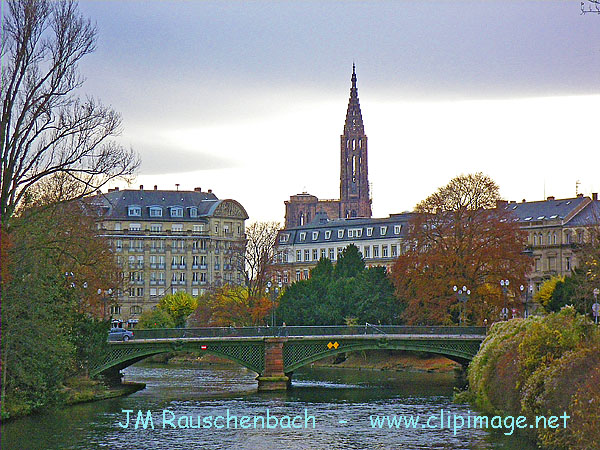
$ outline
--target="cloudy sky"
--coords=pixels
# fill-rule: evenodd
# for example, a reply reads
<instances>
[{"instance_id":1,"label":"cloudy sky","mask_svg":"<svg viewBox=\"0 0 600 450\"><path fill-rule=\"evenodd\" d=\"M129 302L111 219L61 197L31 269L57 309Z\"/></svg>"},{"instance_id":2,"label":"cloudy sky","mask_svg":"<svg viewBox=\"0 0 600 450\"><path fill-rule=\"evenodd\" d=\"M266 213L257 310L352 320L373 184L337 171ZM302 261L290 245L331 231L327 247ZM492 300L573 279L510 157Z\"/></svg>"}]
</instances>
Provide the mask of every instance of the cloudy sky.
<instances>
[{"instance_id":1,"label":"cloudy sky","mask_svg":"<svg viewBox=\"0 0 600 450\"><path fill-rule=\"evenodd\" d=\"M87 80L83 91L111 105L123 115L123 133L118 140L138 151L143 161L135 185L172 189L211 188L219 198L235 198L245 206L252 220L283 220L285 199L304 190L321 198L339 198L339 146L349 94L352 63L356 62L359 94L369 147L369 176L372 187L374 217L412 209L416 203L459 174L481 171L496 179L506 200L540 200L545 196L573 197L579 180L579 191L587 195L600 190L600 14L580 15L580 1L455 0L371 1L126 1L83 1L79 4L83 13L97 23L99 38L96 52L85 59L80 67Z\"/></svg>"}]
</instances>

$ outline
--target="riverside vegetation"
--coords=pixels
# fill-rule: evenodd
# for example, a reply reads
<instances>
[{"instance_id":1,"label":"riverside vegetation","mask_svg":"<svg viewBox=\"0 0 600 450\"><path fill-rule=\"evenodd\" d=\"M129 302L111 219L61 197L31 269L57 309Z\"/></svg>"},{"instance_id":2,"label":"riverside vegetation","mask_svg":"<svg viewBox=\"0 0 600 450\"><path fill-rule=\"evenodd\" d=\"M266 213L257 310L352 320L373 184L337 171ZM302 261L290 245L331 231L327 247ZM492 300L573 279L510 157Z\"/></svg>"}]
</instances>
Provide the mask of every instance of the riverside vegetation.
<instances>
[{"instance_id":1,"label":"riverside vegetation","mask_svg":"<svg viewBox=\"0 0 600 450\"><path fill-rule=\"evenodd\" d=\"M600 448L600 329L592 324L587 318L577 313L573 307L565 307L559 311L543 317L533 317L525 320L519 319L496 323L491 329L479 352L470 365L468 371L469 391L457 395L458 399L471 401L479 408L490 414L526 416L529 423L535 423L535 416L559 416L565 412L570 416L567 427L530 429L523 430L544 448L556 450L579 450Z\"/></svg>"}]
</instances>

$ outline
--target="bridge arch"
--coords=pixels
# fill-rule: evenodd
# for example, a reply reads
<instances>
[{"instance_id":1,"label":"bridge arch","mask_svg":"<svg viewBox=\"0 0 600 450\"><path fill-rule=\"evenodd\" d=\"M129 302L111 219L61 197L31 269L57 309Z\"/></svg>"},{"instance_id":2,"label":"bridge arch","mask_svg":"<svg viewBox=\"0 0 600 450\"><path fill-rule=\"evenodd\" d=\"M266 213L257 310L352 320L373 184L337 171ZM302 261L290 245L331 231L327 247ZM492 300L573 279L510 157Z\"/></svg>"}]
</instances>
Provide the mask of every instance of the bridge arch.
<instances>
[{"instance_id":1,"label":"bridge arch","mask_svg":"<svg viewBox=\"0 0 600 450\"><path fill-rule=\"evenodd\" d=\"M307 342L288 342L283 350L284 364L285 373L291 373L299 368L324 358L344 353L366 350L394 350L424 352L435 354L446 357L463 365L467 365L478 351L481 340L434 341L402 340L388 340L383 338L378 340L348 342L344 342L336 348L328 348L323 341Z\"/></svg>"},{"instance_id":2,"label":"bridge arch","mask_svg":"<svg viewBox=\"0 0 600 450\"><path fill-rule=\"evenodd\" d=\"M235 362L257 373L261 373L264 369L264 343L260 342L244 343L226 343L180 342L171 342L158 343L156 344L134 345L123 343L111 344L102 362L90 371L91 377L105 373L119 371L149 357L160 354L180 351L201 352L218 356Z\"/></svg>"}]
</instances>

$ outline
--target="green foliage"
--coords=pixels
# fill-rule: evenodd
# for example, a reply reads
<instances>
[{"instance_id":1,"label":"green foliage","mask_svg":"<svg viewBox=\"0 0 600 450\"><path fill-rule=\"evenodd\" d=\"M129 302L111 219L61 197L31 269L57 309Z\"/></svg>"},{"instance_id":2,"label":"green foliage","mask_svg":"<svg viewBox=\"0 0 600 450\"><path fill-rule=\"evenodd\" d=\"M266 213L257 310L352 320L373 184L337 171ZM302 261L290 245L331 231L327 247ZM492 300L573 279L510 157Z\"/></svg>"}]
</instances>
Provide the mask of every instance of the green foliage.
<instances>
[{"instance_id":1,"label":"green foliage","mask_svg":"<svg viewBox=\"0 0 600 450\"><path fill-rule=\"evenodd\" d=\"M175 321L168 311L161 309L157 308L151 311L146 311L140 316L138 326L145 329L158 328L175 328Z\"/></svg>"},{"instance_id":2,"label":"green foliage","mask_svg":"<svg viewBox=\"0 0 600 450\"><path fill-rule=\"evenodd\" d=\"M538 302L545 307L549 304L551 298L558 282L564 282L565 276L555 276L547 280L543 283L538 291L534 294L533 299Z\"/></svg>"},{"instance_id":3,"label":"green foliage","mask_svg":"<svg viewBox=\"0 0 600 450\"><path fill-rule=\"evenodd\" d=\"M356 277L365 270L365 264L362 255L354 244L350 244L342 251L334 270L334 276L337 278L349 278Z\"/></svg>"},{"instance_id":4,"label":"green foliage","mask_svg":"<svg viewBox=\"0 0 600 450\"><path fill-rule=\"evenodd\" d=\"M597 406L600 402L600 388L594 387L600 379L600 357L597 350L600 345L600 330L571 307L565 307L560 311L544 317L535 317L524 320L518 319L494 324L480 350L469 366L469 376L470 389L477 405L487 412L495 414L526 415L531 419L538 415L559 416L565 412L573 419L567 428L541 429L534 430L537 438L545 447L556 449L571 449L594 448L590 443L600 440L600 429L587 418L600 416Z\"/></svg>"},{"instance_id":5,"label":"green foliage","mask_svg":"<svg viewBox=\"0 0 600 450\"><path fill-rule=\"evenodd\" d=\"M330 260L323 257L312 271L310 279L294 283L282 295L276 315L289 325L323 325L355 323L362 324L366 322L387 324L398 323L401 310L394 295L394 288L383 267L378 267L366 269L362 257L355 246L350 245L343 251L334 269Z\"/></svg>"},{"instance_id":6,"label":"green foliage","mask_svg":"<svg viewBox=\"0 0 600 450\"><path fill-rule=\"evenodd\" d=\"M173 294L169 294L163 297L158 303L157 308L169 313L173 319L176 327L184 327L186 320L194 311L198 306L198 301L196 298L185 292L180 292Z\"/></svg>"}]
</instances>

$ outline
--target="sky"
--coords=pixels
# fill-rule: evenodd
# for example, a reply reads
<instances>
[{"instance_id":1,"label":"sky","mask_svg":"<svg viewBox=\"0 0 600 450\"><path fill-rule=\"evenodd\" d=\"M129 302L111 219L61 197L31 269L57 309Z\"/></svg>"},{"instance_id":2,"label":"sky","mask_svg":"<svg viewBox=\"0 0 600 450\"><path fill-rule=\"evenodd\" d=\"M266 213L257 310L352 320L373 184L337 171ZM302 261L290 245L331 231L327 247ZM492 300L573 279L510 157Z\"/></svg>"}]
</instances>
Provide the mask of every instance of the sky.
<instances>
[{"instance_id":1,"label":"sky","mask_svg":"<svg viewBox=\"0 0 600 450\"><path fill-rule=\"evenodd\" d=\"M79 9L98 26L97 50L82 61L80 68L86 80L81 92L99 99L122 114L122 132L117 141L139 153L142 163L132 188L150 188L191 190L196 187L211 189L220 199L233 198L245 206L251 221L284 221L284 200L303 191L323 199L339 197L339 152L350 88L352 64L356 63L358 90L368 143L369 173L374 218L409 210L456 175L481 171L496 180L504 199L518 201L573 197L577 191L586 195L600 191L600 137L598 133L600 102L600 14L581 14L579 1L526 0L300 1L82 1Z\"/></svg>"}]
</instances>

